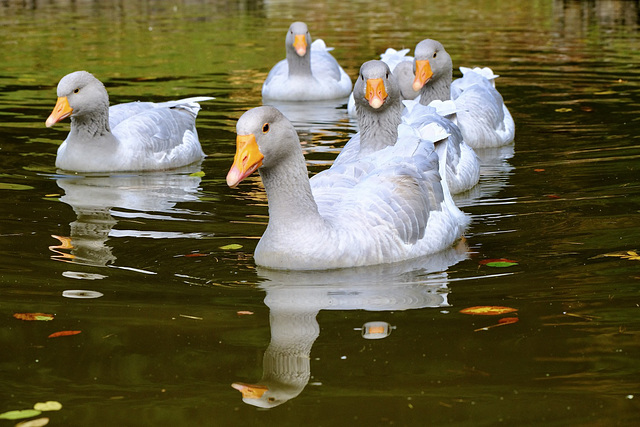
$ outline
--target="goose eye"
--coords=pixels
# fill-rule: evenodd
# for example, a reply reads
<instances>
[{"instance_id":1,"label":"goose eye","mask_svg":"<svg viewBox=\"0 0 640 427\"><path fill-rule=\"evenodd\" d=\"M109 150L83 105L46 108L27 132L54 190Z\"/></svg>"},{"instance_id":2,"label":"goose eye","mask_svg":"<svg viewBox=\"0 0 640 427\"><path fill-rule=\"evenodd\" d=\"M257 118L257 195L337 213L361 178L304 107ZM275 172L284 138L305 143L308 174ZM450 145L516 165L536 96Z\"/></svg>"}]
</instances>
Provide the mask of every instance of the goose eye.
<instances>
[{"instance_id":1,"label":"goose eye","mask_svg":"<svg viewBox=\"0 0 640 427\"><path fill-rule=\"evenodd\" d=\"M385 77L387 80L389 77L389 72L386 72Z\"/></svg>"},{"instance_id":2,"label":"goose eye","mask_svg":"<svg viewBox=\"0 0 640 427\"><path fill-rule=\"evenodd\" d=\"M79 92L79 88L77 88L72 92L75 93L77 94Z\"/></svg>"},{"instance_id":3,"label":"goose eye","mask_svg":"<svg viewBox=\"0 0 640 427\"><path fill-rule=\"evenodd\" d=\"M276 399L273 397L269 397L268 400L270 402L274 402Z\"/></svg>"},{"instance_id":4,"label":"goose eye","mask_svg":"<svg viewBox=\"0 0 640 427\"><path fill-rule=\"evenodd\" d=\"M268 133L270 128L269 123L265 123L262 128L262 132L264 133Z\"/></svg>"},{"instance_id":5,"label":"goose eye","mask_svg":"<svg viewBox=\"0 0 640 427\"><path fill-rule=\"evenodd\" d=\"M436 58L437 54L438 53L434 52L433 57L434 58Z\"/></svg>"}]
</instances>

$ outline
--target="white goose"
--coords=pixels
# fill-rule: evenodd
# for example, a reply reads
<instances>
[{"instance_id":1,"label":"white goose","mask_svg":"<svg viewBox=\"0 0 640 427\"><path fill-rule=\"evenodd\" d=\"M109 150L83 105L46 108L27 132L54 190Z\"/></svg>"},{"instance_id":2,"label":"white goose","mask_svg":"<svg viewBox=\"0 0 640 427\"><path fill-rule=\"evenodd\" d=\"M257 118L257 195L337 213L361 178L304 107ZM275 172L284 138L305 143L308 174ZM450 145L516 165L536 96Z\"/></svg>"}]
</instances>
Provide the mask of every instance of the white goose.
<instances>
[{"instance_id":1,"label":"white goose","mask_svg":"<svg viewBox=\"0 0 640 427\"><path fill-rule=\"evenodd\" d=\"M466 216L454 206L448 193L442 187L435 153L430 142L418 138L404 138L405 142L362 158L358 161L331 168L311 186L305 161L296 131L290 122L274 107L264 106L247 111L237 122L237 149L233 165L227 176L227 184L232 187L258 169L269 201L269 224L256 248L254 258L257 265L276 269L311 270L351 267L396 262L438 252L449 247L460 238L468 222ZM403 126L401 132L416 134L409 126Z\"/></svg>"},{"instance_id":2,"label":"white goose","mask_svg":"<svg viewBox=\"0 0 640 427\"><path fill-rule=\"evenodd\" d=\"M435 100L447 100L452 99L456 103L457 117L457 123L467 144L474 148L503 146L513 142L515 134L515 125L512 117L504 103L501 95L495 88L493 78L487 80L485 72L467 69L462 78L458 79L452 84L452 60L440 42L430 39L425 39L417 44L415 51L415 71L414 90L420 91L420 104L427 105ZM490 68L488 72L493 76Z\"/></svg>"},{"instance_id":3,"label":"white goose","mask_svg":"<svg viewBox=\"0 0 640 427\"><path fill-rule=\"evenodd\" d=\"M478 183L480 172L479 161L474 151L463 139L459 128L450 120L438 114L435 108L422 106L415 107L413 101L404 101L410 108L403 111L404 107L395 75L383 61L373 60L363 64L354 87L354 99L360 132L347 143L335 161L334 165L352 161L357 158L379 150L387 146L395 144L398 139L398 125L403 122L419 130L422 137L435 142L441 165L440 174L445 177L451 194L456 194L468 190ZM448 137L440 140L436 137L440 127L448 133Z\"/></svg>"},{"instance_id":4,"label":"white goose","mask_svg":"<svg viewBox=\"0 0 640 427\"><path fill-rule=\"evenodd\" d=\"M57 88L58 99L53 111L46 121L47 128L69 116L71 120L70 134L57 150L56 167L64 170L80 172L104 172L158 170L173 169L200 161L204 157L195 126L195 120L200 107L197 102L214 99L210 97L198 97L160 103L144 102L135 102L109 106L108 94L103 84L91 74L85 71L78 71L62 77Z\"/></svg>"},{"instance_id":5,"label":"white goose","mask_svg":"<svg viewBox=\"0 0 640 427\"><path fill-rule=\"evenodd\" d=\"M413 71L414 63L414 57L406 55L410 49L404 49L398 50L391 48L387 48L385 52L380 55L380 60L387 64L392 73L396 76L402 98L406 100L411 100L416 98L418 94L413 88L414 75ZM349 115L354 116L356 115L354 95L353 97L353 91L349 97L347 109Z\"/></svg>"},{"instance_id":6,"label":"white goose","mask_svg":"<svg viewBox=\"0 0 640 427\"><path fill-rule=\"evenodd\" d=\"M308 101L338 99L348 97L352 87L350 78L330 53L324 42L320 38L312 44L307 25L303 22L295 22L290 25L285 41L286 49L286 59L280 61L271 69L262 87L262 95L265 101Z\"/></svg>"}]
</instances>

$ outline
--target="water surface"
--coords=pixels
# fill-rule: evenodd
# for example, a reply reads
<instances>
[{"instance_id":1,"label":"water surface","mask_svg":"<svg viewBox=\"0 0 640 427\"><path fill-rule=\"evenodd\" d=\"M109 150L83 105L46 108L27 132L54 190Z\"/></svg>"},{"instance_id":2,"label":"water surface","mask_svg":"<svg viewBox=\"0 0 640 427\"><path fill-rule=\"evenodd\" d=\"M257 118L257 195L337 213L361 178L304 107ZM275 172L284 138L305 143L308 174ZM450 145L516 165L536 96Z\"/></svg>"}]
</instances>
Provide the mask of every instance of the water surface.
<instances>
[{"instance_id":1,"label":"water surface","mask_svg":"<svg viewBox=\"0 0 640 427\"><path fill-rule=\"evenodd\" d=\"M640 412L639 318L640 262L632 251L640 249L639 113L640 109L638 1L498 1L321 2L300 7L300 2L212 1L40 2L0 3L0 167L0 249L1 367L0 412L30 408L38 401L57 400L63 410L46 414L54 425L299 425L445 425L633 425ZM257 175L230 190L224 181L235 151L235 121L247 109L261 104L260 87L271 66L284 57L284 33L294 19L308 22L312 36L323 38L350 76L355 77L360 64L390 48L410 47L426 36L443 41L456 66L490 66L500 77L497 84L516 122L516 143L507 149L479 152L483 163L481 185L458 201L473 220L463 244L437 256L399 265L326 273L278 273L255 268L251 254L268 221L266 198ZM140 99L158 101L198 95L217 97L202 105L197 127L207 157L201 165L167 173L83 177L64 174L54 167L56 149L68 132L68 121L47 130L43 124L56 101L55 88L60 77L81 68L92 72L106 84L112 104ZM340 102L289 110L302 139L311 174L326 168L357 128ZM265 410L244 402L232 383L269 385L273 395ZM509 306L518 311L504 316L470 316L459 311L477 305ZM391 326L385 339L364 340L361 327L374 320ZM27 322L13 318L13 313L54 313L54 321ZM100 291L100 298L67 298L64 290ZM519 262L502 268L487 266L483 261L502 258ZM81 330L79 335L49 339L47 335L62 330ZM509 315L519 322L482 330Z\"/></svg>"}]
</instances>

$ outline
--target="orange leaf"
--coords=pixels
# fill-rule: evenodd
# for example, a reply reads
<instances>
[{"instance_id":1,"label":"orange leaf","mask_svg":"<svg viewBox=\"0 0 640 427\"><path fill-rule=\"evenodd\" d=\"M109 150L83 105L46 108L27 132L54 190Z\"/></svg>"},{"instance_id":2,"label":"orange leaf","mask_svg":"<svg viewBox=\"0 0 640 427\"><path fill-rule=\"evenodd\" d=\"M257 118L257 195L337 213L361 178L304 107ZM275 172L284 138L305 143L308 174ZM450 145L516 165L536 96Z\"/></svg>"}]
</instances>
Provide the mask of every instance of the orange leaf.
<instances>
[{"instance_id":1,"label":"orange leaf","mask_svg":"<svg viewBox=\"0 0 640 427\"><path fill-rule=\"evenodd\" d=\"M481 315L498 315L517 311L517 309L508 307L494 306L476 306L460 310L460 312L464 314Z\"/></svg>"},{"instance_id":2,"label":"orange leaf","mask_svg":"<svg viewBox=\"0 0 640 427\"><path fill-rule=\"evenodd\" d=\"M497 322L500 324L510 324L515 323L519 321L519 318L517 317L504 317L506 318L502 318Z\"/></svg>"},{"instance_id":3,"label":"orange leaf","mask_svg":"<svg viewBox=\"0 0 640 427\"><path fill-rule=\"evenodd\" d=\"M39 313L14 313L13 316L14 318L22 320L33 321L39 320L40 321L48 321L53 320L55 316L53 314Z\"/></svg>"},{"instance_id":4,"label":"orange leaf","mask_svg":"<svg viewBox=\"0 0 640 427\"><path fill-rule=\"evenodd\" d=\"M72 331L68 330L66 331L61 331L53 333L48 336L48 338L52 338L64 336L68 336L80 334L83 331Z\"/></svg>"}]
</instances>

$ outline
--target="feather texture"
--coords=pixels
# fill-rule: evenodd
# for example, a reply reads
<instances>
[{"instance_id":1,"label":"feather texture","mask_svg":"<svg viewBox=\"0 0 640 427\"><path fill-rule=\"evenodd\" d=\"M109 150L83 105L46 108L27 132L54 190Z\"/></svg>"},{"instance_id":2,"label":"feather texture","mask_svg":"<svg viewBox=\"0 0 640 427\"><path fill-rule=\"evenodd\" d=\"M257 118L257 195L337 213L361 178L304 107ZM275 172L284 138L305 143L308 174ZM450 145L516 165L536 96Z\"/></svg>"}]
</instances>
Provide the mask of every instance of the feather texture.
<instances>
[{"instance_id":1,"label":"feather texture","mask_svg":"<svg viewBox=\"0 0 640 427\"><path fill-rule=\"evenodd\" d=\"M286 59L280 61L271 69L262 87L262 95L265 100L284 101L308 101L346 98L351 91L352 85L350 78L330 53L331 48L327 48L323 40L319 39L312 42L306 23L300 22L293 22L290 27L285 40L286 48Z\"/></svg>"},{"instance_id":2,"label":"feather texture","mask_svg":"<svg viewBox=\"0 0 640 427\"><path fill-rule=\"evenodd\" d=\"M272 107L258 107L245 113L237 123L238 134L254 137L262 157L259 170L269 200L269 224L256 248L254 257L257 265L279 269L307 270L351 267L395 262L438 252L447 248L460 238L468 222L466 216L454 206L449 194L443 189L438 168L438 158L433 149L433 142L421 139L415 130L407 126L402 130L414 135L403 144L392 146L352 162L347 162L322 172L309 181L305 162L295 129L279 111ZM239 182L237 176L247 176L247 172L235 172L236 168L242 167L250 172L255 169L249 165L240 166L247 156L240 151L241 143L239 138L239 150L227 180L232 186ZM405 155L407 149L413 153L409 158Z\"/></svg>"},{"instance_id":3,"label":"feather texture","mask_svg":"<svg viewBox=\"0 0 640 427\"><path fill-rule=\"evenodd\" d=\"M59 169L81 172L101 172L158 170L173 169L200 161L204 156L198 137L195 122L200 106L198 102L214 99L210 97L197 97L160 103L136 102L121 104L109 107L108 95L102 83L88 72L78 71L65 76L58 85L58 104L47 121L48 126L70 115L71 120L70 134L58 149L56 164ZM67 113L59 114L59 105L66 103L68 107Z\"/></svg>"},{"instance_id":4,"label":"feather texture","mask_svg":"<svg viewBox=\"0 0 640 427\"><path fill-rule=\"evenodd\" d=\"M414 89L419 89L420 93L419 102L424 105L428 105L435 100L453 100L456 106L457 114L457 123L467 144L474 148L487 147L497 147L513 142L515 135L515 125L512 117L504 103L501 95L495 88L495 76L489 68L479 69L463 68L463 77L452 82L452 61L450 56L438 41L427 39L418 43L415 49L415 74Z\"/></svg>"}]
</instances>

